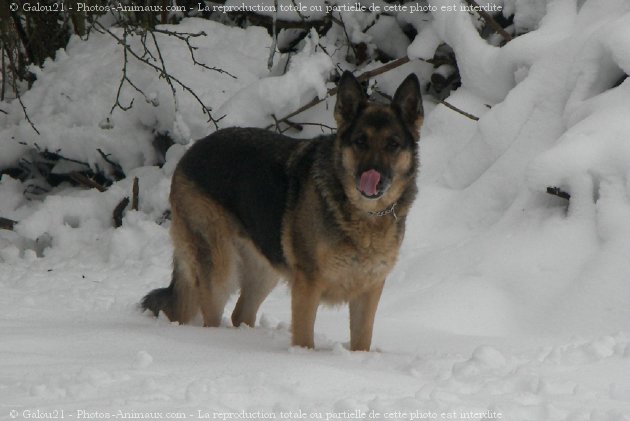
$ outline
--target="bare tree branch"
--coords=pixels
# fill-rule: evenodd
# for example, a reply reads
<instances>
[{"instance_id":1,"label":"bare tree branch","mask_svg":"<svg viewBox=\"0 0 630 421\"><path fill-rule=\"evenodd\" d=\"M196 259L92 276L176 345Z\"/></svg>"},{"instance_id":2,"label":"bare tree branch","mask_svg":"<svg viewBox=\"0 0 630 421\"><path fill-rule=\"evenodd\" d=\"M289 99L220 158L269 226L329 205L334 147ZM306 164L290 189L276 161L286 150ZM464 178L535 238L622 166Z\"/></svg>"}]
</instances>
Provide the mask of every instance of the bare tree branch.
<instances>
[{"instance_id":1,"label":"bare tree branch","mask_svg":"<svg viewBox=\"0 0 630 421\"><path fill-rule=\"evenodd\" d=\"M205 105L196 93L188 86L179 79L168 72L154 33L150 32L151 35L157 49L158 57L160 65L156 65L144 56L138 55L125 40L121 38L97 21L93 24L101 31L108 34L116 40L118 44L132 56L155 71L162 78L167 82L173 94L177 109L177 99L175 85L176 84L191 95L200 105L203 111L208 117L208 121L213 123L218 130L218 122L224 117L216 118L212 117L212 111L211 107Z\"/></svg>"},{"instance_id":2,"label":"bare tree branch","mask_svg":"<svg viewBox=\"0 0 630 421\"><path fill-rule=\"evenodd\" d=\"M69 177L76 182L84 186L97 189L100 192L104 192L108 189L81 173L76 171L69 173Z\"/></svg>"},{"instance_id":3,"label":"bare tree branch","mask_svg":"<svg viewBox=\"0 0 630 421\"><path fill-rule=\"evenodd\" d=\"M466 112L455 106L444 100L438 100L438 102L450 109L459 113L472 120L477 121L479 120L479 117L477 117L471 114Z\"/></svg>"},{"instance_id":4,"label":"bare tree branch","mask_svg":"<svg viewBox=\"0 0 630 421\"><path fill-rule=\"evenodd\" d=\"M105 154L100 148L97 148L97 152L100 154L104 161L111 165L113 167L117 174L115 176L116 179L121 179L125 177L125 175L123 169L120 164L117 163L109 159L109 154Z\"/></svg>"},{"instance_id":5,"label":"bare tree branch","mask_svg":"<svg viewBox=\"0 0 630 421\"><path fill-rule=\"evenodd\" d=\"M28 114L27 109L21 97L17 83L18 79L18 68L15 63L14 59L11 53L7 51L7 56L9 60L9 66L11 70L12 74L12 86L17 99L23 111L25 118L29 124L38 135L41 135L39 131L34 124L30 118ZM16 17L13 18L16 19Z\"/></svg>"},{"instance_id":6,"label":"bare tree branch","mask_svg":"<svg viewBox=\"0 0 630 421\"><path fill-rule=\"evenodd\" d=\"M286 124L290 127L294 128L300 131L303 129L303 126L313 126L320 127L322 133L326 133L327 130L330 133L334 133L336 130L336 128L327 125L322 123L300 122L294 122L286 119L285 124Z\"/></svg>"},{"instance_id":7,"label":"bare tree branch","mask_svg":"<svg viewBox=\"0 0 630 421\"><path fill-rule=\"evenodd\" d=\"M28 122L32 128L37 134L37 135L41 135L41 134L29 117L26 107L22 100L21 96L19 93L19 89L18 89L16 80L14 78L14 88L16 96L21 107L23 111L25 117Z\"/></svg>"},{"instance_id":8,"label":"bare tree branch","mask_svg":"<svg viewBox=\"0 0 630 421\"><path fill-rule=\"evenodd\" d=\"M365 72L356 78L360 81L364 81L398 67L410 61L408 57L403 57L392 61L378 68ZM324 101L328 98L335 95L337 92L337 86L328 90L326 97L321 99L316 97L311 101L293 112L281 118L276 120L276 125L282 122L286 123L288 119L303 112ZM266 127L267 130L271 128L275 125L273 124Z\"/></svg>"},{"instance_id":9,"label":"bare tree branch","mask_svg":"<svg viewBox=\"0 0 630 421\"><path fill-rule=\"evenodd\" d=\"M204 32L192 33L178 32L155 28L150 32L155 32L175 37L185 42L186 46L187 46L194 64L202 67L206 69L230 76L234 79L237 79L237 77L226 71L220 68L207 66L207 65L203 63L198 61L194 53L194 51L199 48L192 46L189 39L208 35Z\"/></svg>"},{"instance_id":10,"label":"bare tree branch","mask_svg":"<svg viewBox=\"0 0 630 421\"><path fill-rule=\"evenodd\" d=\"M122 76L117 90L116 99L114 104L110 110L110 116L117 107L123 111L126 111L132 108L134 99L132 99L128 106L125 106L120 103L120 97L123 86L125 82L129 80L127 76L127 72L128 54L126 49L123 49L123 61ZM125 27L122 41L126 43L127 36L127 32Z\"/></svg>"},{"instance_id":11,"label":"bare tree branch","mask_svg":"<svg viewBox=\"0 0 630 421\"><path fill-rule=\"evenodd\" d=\"M27 56L30 62L35 64L39 63L33 49L30 41L28 37L25 29L23 25L20 17L16 11L11 10L10 13L14 23L16 30L21 41Z\"/></svg>"},{"instance_id":12,"label":"bare tree branch","mask_svg":"<svg viewBox=\"0 0 630 421\"><path fill-rule=\"evenodd\" d=\"M170 86L177 110L179 108L175 86L173 84L172 78L166 69L166 65L163 58L157 39L154 32L149 32L152 37L154 45L155 45L161 66L160 73L160 77L165 79L168 85Z\"/></svg>"},{"instance_id":13,"label":"bare tree branch","mask_svg":"<svg viewBox=\"0 0 630 421\"><path fill-rule=\"evenodd\" d=\"M274 58L276 52L277 46L277 37L278 33L277 28L277 16L278 4L277 0L274 0L274 9L275 11L273 15L272 24L272 44L270 48L270 53L268 59L267 66L268 70L272 70Z\"/></svg>"}]
</instances>

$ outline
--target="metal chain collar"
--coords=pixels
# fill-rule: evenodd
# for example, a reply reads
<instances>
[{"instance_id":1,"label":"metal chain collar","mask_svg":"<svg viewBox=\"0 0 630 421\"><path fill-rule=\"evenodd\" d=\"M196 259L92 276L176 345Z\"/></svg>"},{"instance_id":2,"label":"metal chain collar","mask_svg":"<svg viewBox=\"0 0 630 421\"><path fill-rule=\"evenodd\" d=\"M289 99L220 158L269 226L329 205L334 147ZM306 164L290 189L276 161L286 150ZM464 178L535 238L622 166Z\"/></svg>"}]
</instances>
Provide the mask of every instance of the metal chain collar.
<instances>
[{"instance_id":1,"label":"metal chain collar","mask_svg":"<svg viewBox=\"0 0 630 421\"><path fill-rule=\"evenodd\" d=\"M368 214L372 216L376 216L380 217L392 214L394 218L397 222L398 218L395 212L395 208L398 202L394 202L389 208L379 211L368 211Z\"/></svg>"}]
</instances>

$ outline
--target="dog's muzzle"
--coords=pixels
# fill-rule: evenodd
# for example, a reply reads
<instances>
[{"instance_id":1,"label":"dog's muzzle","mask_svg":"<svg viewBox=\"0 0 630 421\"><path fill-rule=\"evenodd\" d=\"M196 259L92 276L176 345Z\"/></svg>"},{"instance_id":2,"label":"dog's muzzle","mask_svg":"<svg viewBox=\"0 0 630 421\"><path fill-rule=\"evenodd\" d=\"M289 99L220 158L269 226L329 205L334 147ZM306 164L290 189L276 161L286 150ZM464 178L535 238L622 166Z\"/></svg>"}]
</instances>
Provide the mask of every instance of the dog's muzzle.
<instances>
[{"instance_id":1,"label":"dog's muzzle","mask_svg":"<svg viewBox=\"0 0 630 421\"><path fill-rule=\"evenodd\" d=\"M391 184L390 178L377 170L372 168L362 172L357 177L356 184L359 191L363 196L369 199L379 199L387 190Z\"/></svg>"}]
</instances>

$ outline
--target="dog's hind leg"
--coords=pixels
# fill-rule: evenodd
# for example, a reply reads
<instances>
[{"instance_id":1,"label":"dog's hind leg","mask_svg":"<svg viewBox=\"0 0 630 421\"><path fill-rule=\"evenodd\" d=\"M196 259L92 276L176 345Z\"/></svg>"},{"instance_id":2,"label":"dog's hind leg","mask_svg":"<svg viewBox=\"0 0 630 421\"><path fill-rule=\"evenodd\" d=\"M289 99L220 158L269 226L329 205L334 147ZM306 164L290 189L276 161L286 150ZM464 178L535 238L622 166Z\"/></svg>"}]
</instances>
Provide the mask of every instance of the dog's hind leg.
<instances>
[{"instance_id":1,"label":"dog's hind leg","mask_svg":"<svg viewBox=\"0 0 630 421\"><path fill-rule=\"evenodd\" d=\"M191 232L193 241L190 245L194 250L194 267L195 283L199 304L205 327L218 327L221 323L225 305L231 295L237 288L235 273L236 261L237 256L235 247L232 241L226 225L220 221L214 220L207 224L196 224L197 229Z\"/></svg>"},{"instance_id":2,"label":"dog's hind leg","mask_svg":"<svg viewBox=\"0 0 630 421\"><path fill-rule=\"evenodd\" d=\"M245 324L251 327L255 325L257 312L261 304L277 284L279 280L280 276L272 267L268 261L255 249L254 245L248 242L244 242L239 245L239 252L242 264L239 272L240 288L241 288L240 295L232 315L232 322L235 327Z\"/></svg>"},{"instance_id":3,"label":"dog's hind leg","mask_svg":"<svg viewBox=\"0 0 630 421\"><path fill-rule=\"evenodd\" d=\"M186 233L182 229L178 227L178 221L174 220L171 229L175 246L175 250L173 258L173 269L171 282L169 287L156 289L152 291L143 298L141 304L142 310L150 310L156 318L161 310L172 321L178 322L183 324L187 323L194 317L198 310L198 304L195 285L194 262L191 262L190 253L185 244L181 244L181 240L186 237Z\"/></svg>"},{"instance_id":4,"label":"dog's hind leg","mask_svg":"<svg viewBox=\"0 0 630 421\"><path fill-rule=\"evenodd\" d=\"M211 258L205 258L206 262L200 267L201 273L199 273L199 300L205 327L218 327L221 323L225 306L231 294L236 291L235 274L235 254L232 246L226 245L220 245L226 249L220 250L215 247L210 252Z\"/></svg>"}]
</instances>

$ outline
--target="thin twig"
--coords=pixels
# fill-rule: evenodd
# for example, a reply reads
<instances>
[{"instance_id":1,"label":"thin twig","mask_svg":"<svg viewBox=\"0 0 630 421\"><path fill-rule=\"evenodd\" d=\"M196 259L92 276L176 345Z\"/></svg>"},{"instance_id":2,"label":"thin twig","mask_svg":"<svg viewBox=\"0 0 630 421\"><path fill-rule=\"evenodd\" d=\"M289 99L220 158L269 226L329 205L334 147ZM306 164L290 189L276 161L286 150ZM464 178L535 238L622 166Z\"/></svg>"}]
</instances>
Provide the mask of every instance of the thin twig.
<instances>
[{"instance_id":1,"label":"thin twig","mask_svg":"<svg viewBox=\"0 0 630 421\"><path fill-rule=\"evenodd\" d=\"M288 120L284 122L291 127L292 127L298 130L302 130L304 128L301 126L318 126L321 130L323 134L325 129L333 133L336 131L336 128L327 125L322 123L300 122L293 122Z\"/></svg>"},{"instance_id":2,"label":"thin twig","mask_svg":"<svg viewBox=\"0 0 630 421\"><path fill-rule=\"evenodd\" d=\"M218 118L214 118L211 113L212 111L211 107L206 106L196 93L189 87L180 80L167 72L163 58L158 48L159 57L162 67L159 66L140 56L123 40L99 22L95 20L94 25L96 26L102 31L110 35L126 50L135 58L157 72L160 77L165 79L171 88L175 99L175 104L177 109L177 100L175 88L173 82L184 89L187 92L201 105L203 111L208 117L208 121L213 123L218 130L218 123L224 116ZM157 42L153 33L152 35L157 48Z\"/></svg>"},{"instance_id":3,"label":"thin twig","mask_svg":"<svg viewBox=\"0 0 630 421\"><path fill-rule=\"evenodd\" d=\"M14 92L23 111L25 117L27 121L33 129L38 135L41 135L37 128L31 120L29 116L25 105L22 100L17 83L18 75L18 69L11 54L6 54L9 60L9 64L13 73L12 82Z\"/></svg>"},{"instance_id":4,"label":"thin twig","mask_svg":"<svg viewBox=\"0 0 630 421\"><path fill-rule=\"evenodd\" d=\"M346 28L345 23L343 20L343 17L340 13L338 24L340 24L342 27L347 40L349 49L352 49L355 60L358 60L358 56L357 51L352 42L350 39L349 35ZM355 63L358 64L360 63Z\"/></svg>"},{"instance_id":5,"label":"thin twig","mask_svg":"<svg viewBox=\"0 0 630 421\"><path fill-rule=\"evenodd\" d=\"M0 71L3 76L0 88L0 101L4 101L5 99L6 80L5 80L8 76L8 72L5 71L6 68L5 63L5 44L4 40L0 44L0 58L1 62L0 67ZM6 55L11 53L7 50ZM2 111L6 114L8 113Z\"/></svg>"},{"instance_id":6,"label":"thin twig","mask_svg":"<svg viewBox=\"0 0 630 421\"><path fill-rule=\"evenodd\" d=\"M110 164L118 173L116 177L120 176L120 178L124 178L124 173L123 169L120 164L117 163L109 159L109 154L105 154L100 148L97 148L97 152L100 154L104 161Z\"/></svg>"},{"instance_id":7,"label":"thin twig","mask_svg":"<svg viewBox=\"0 0 630 421\"><path fill-rule=\"evenodd\" d=\"M272 24L272 43L270 49L270 53L268 58L267 67L270 71L273 67L274 57L276 52L277 44L277 35L278 35L276 26L277 22L277 16L278 4L277 0L274 0L274 10Z\"/></svg>"},{"instance_id":8,"label":"thin twig","mask_svg":"<svg viewBox=\"0 0 630 421\"><path fill-rule=\"evenodd\" d=\"M32 128L37 134L37 135L41 135L41 134L29 117L25 104L23 102L18 90L17 83L15 83L15 78L14 81L14 87L16 96L20 104L26 119Z\"/></svg>"},{"instance_id":9,"label":"thin twig","mask_svg":"<svg viewBox=\"0 0 630 421\"><path fill-rule=\"evenodd\" d=\"M238 79L237 77L225 70L220 68L215 67L211 67L203 63L198 61L194 53L194 51L198 49L198 47L194 47L190 42L190 38L194 38L202 36L207 36L206 32L191 33L172 31L161 29L156 28L151 31L174 37L182 41L187 45L193 64L200 66L206 69L230 76L234 79Z\"/></svg>"},{"instance_id":10,"label":"thin twig","mask_svg":"<svg viewBox=\"0 0 630 421\"><path fill-rule=\"evenodd\" d=\"M445 106L452 110L457 112L472 120L477 121L479 120L479 117L476 117L476 116L466 112L451 104L446 101L442 100L439 100L439 104L440 103Z\"/></svg>"},{"instance_id":11,"label":"thin twig","mask_svg":"<svg viewBox=\"0 0 630 421\"><path fill-rule=\"evenodd\" d=\"M386 72L398 67L409 62L409 58L406 56L392 61L382 66L372 70L363 73L356 78L360 81L364 81L372 78Z\"/></svg>"},{"instance_id":12,"label":"thin twig","mask_svg":"<svg viewBox=\"0 0 630 421\"><path fill-rule=\"evenodd\" d=\"M158 43L154 32L150 32L155 46L157 51L158 56L161 66L160 73L160 77L164 78L171 89L175 105L176 110L178 110L179 106L177 97L176 93L176 89L172 82L172 78L166 69L166 65L162 55L161 50Z\"/></svg>"},{"instance_id":13,"label":"thin twig","mask_svg":"<svg viewBox=\"0 0 630 421\"><path fill-rule=\"evenodd\" d=\"M148 57L152 60L156 61L156 57L152 54L147 45L147 31L142 31L140 34L140 40L141 44L143 47L144 51L142 57L144 60L147 56Z\"/></svg>"},{"instance_id":14,"label":"thin twig","mask_svg":"<svg viewBox=\"0 0 630 421\"><path fill-rule=\"evenodd\" d=\"M127 50L123 48L123 61L122 76L117 90L116 99L114 104L110 110L110 116L113 112L118 106L122 111L126 111L132 108L134 100L133 97L129 105L125 106L120 103L120 97L121 93L124 83L128 80L127 75L127 67L128 59ZM122 41L126 43L127 35L127 30L125 27Z\"/></svg>"},{"instance_id":15,"label":"thin twig","mask_svg":"<svg viewBox=\"0 0 630 421\"><path fill-rule=\"evenodd\" d=\"M285 123L288 127L285 129L281 129L279 123L277 123L276 127L276 131L280 133L283 133L291 128L300 131L304 128L296 124L289 120L286 120Z\"/></svg>"}]
</instances>

